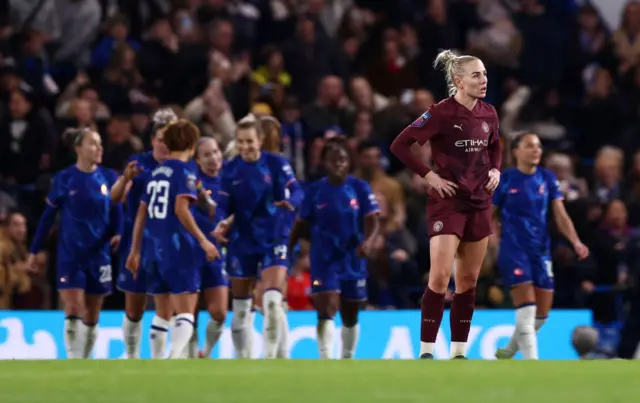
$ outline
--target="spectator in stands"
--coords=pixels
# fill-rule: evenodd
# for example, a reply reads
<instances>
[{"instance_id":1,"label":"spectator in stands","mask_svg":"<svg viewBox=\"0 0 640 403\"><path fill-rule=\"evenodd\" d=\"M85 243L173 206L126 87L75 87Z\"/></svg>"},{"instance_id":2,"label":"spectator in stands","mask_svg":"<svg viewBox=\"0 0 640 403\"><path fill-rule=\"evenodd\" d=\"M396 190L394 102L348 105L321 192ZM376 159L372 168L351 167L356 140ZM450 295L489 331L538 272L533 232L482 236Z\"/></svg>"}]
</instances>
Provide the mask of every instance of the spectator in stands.
<instances>
[{"instance_id":1,"label":"spectator in stands","mask_svg":"<svg viewBox=\"0 0 640 403\"><path fill-rule=\"evenodd\" d=\"M599 200L603 205L613 200L625 197L625 186L623 179L624 154L618 147L606 146L599 150L594 163L594 185L592 188L592 195Z\"/></svg>"},{"instance_id":2,"label":"spectator in stands","mask_svg":"<svg viewBox=\"0 0 640 403\"><path fill-rule=\"evenodd\" d=\"M315 138L321 137L327 127L335 126L343 128L347 126L348 116L348 100L344 92L343 84L338 76L330 75L322 78L318 87L318 95L315 102L308 106L303 112L303 120L311 132L310 134Z\"/></svg>"},{"instance_id":3,"label":"spectator in stands","mask_svg":"<svg viewBox=\"0 0 640 403\"><path fill-rule=\"evenodd\" d=\"M139 43L129 37L129 31L126 19L120 15L116 15L109 19L105 25L105 35L93 50L91 61L91 66L98 69L102 69L107 68L110 64L111 59L114 53L125 44L136 52L140 47Z\"/></svg>"},{"instance_id":4,"label":"spectator in stands","mask_svg":"<svg viewBox=\"0 0 640 403\"><path fill-rule=\"evenodd\" d=\"M80 73L73 80L65 89L58 99L55 114L56 118L67 119L73 118L72 105L74 101L80 99L89 102L90 111L94 119L99 120L104 120L110 118L110 110L99 98L98 91L89 83L89 78L86 74Z\"/></svg>"},{"instance_id":5,"label":"spectator in stands","mask_svg":"<svg viewBox=\"0 0 640 403\"><path fill-rule=\"evenodd\" d=\"M628 214L625 204L620 200L612 199L605 209L601 232L594 242L591 248L594 257L597 263L597 270L588 277L583 283L583 289L588 292L593 292L596 285L605 286L623 285L627 282L630 265L633 261L632 257L637 255L640 242L640 233L628 226ZM617 301L617 295L613 290L592 294L589 299L589 305L593 311L595 321L606 324L618 320Z\"/></svg>"},{"instance_id":6,"label":"spectator in stands","mask_svg":"<svg viewBox=\"0 0 640 403\"><path fill-rule=\"evenodd\" d=\"M214 137L222 149L226 149L235 137L236 124L233 113L224 93L222 80L214 77L201 95L195 98L188 103L185 109L185 114L188 119L199 126L204 134Z\"/></svg>"},{"instance_id":7,"label":"spectator in stands","mask_svg":"<svg viewBox=\"0 0 640 403\"><path fill-rule=\"evenodd\" d=\"M26 244L27 238L27 225L25 216L18 212L13 211L9 214L7 218L0 227L0 309L10 309L15 308L14 300L15 294L27 294L31 289L31 279L26 266L26 262L28 254L28 249Z\"/></svg>"},{"instance_id":8,"label":"spectator in stands","mask_svg":"<svg viewBox=\"0 0 640 403\"><path fill-rule=\"evenodd\" d=\"M568 155L561 153L553 153L546 158L545 167L551 170L556 176L560 184L560 189L564 196L566 202L570 202L588 196L588 189L586 181L575 177L573 163Z\"/></svg>"},{"instance_id":9,"label":"spectator in stands","mask_svg":"<svg viewBox=\"0 0 640 403\"><path fill-rule=\"evenodd\" d=\"M17 90L10 93L9 114L3 118L0 124L0 175L3 183L10 185L21 185L32 184L42 172L50 168L52 154L55 141L54 129L48 116L36 106L32 94L25 91Z\"/></svg>"},{"instance_id":10,"label":"spectator in stands","mask_svg":"<svg viewBox=\"0 0 640 403\"><path fill-rule=\"evenodd\" d=\"M100 97L110 109L113 114L130 114L132 109L132 101L130 97L131 91L137 88L143 81L139 71L136 66L136 56L134 50L126 43L120 42L114 50L109 60L109 64L105 72L99 91Z\"/></svg>"},{"instance_id":11,"label":"spectator in stands","mask_svg":"<svg viewBox=\"0 0 640 403\"><path fill-rule=\"evenodd\" d=\"M105 167L112 168L118 172L122 172L130 158L134 154L143 151L143 145L141 140L137 137L132 135L131 122L127 116L117 115L110 119L106 129L107 136L104 148L102 163Z\"/></svg>"},{"instance_id":12,"label":"spectator in stands","mask_svg":"<svg viewBox=\"0 0 640 403\"><path fill-rule=\"evenodd\" d=\"M365 110L374 113L380 112L389 106L390 104L389 100L385 97L378 93L374 92L370 84L364 76L355 76L351 78L349 85L349 94L351 101L349 107L350 111Z\"/></svg>"},{"instance_id":13,"label":"spectator in stands","mask_svg":"<svg viewBox=\"0 0 640 403\"><path fill-rule=\"evenodd\" d=\"M284 61L282 53L278 50L274 48L268 48L264 51L265 55L265 63L256 69L252 74L252 99L254 102L259 98L269 98L275 105L279 107L283 105L286 90L291 86L291 75L284 70Z\"/></svg>"},{"instance_id":14,"label":"spectator in stands","mask_svg":"<svg viewBox=\"0 0 640 403\"><path fill-rule=\"evenodd\" d=\"M637 66L640 61L640 2L634 0L630 0L626 5L623 12L621 27L615 32L612 38L615 49L615 53L619 60L619 65L618 70L620 74L624 74L633 68Z\"/></svg>"},{"instance_id":15,"label":"spectator in stands","mask_svg":"<svg viewBox=\"0 0 640 403\"><path fill-rule=\"evenodd\" d=\"M373 88L383 96L398 98L404 90L418 87L420 84L418 72L418 66L415 59L409 59L401 53L400 45L397 39L388 39L383 43L382 58L370 64L365 73ZM393 36L397 36L397 32L394 32Z\"/></svg>"},{"instance_id":16,"label":"spectator in stands","mask_svg":"<svg viewBox=\"0 0 640 403\"><path fill-rule=\"evenodd\" d=\"M202 85L206 83L207 75L206 65L207 55L205 49L201 46L195 46L183 42L173 29L168 18L159 18L154 21L149 30L146 39L143 43L137 59L141 74L145 79L149 87L163 104L174 103L183 104L187 102L200 90Z\"/></svg>"},{"instance_id":17,"label":"spectator in stands","mask_svg":"<svg viewBox=\"0 0 640 403\"><path fill-rule=\"evenodd\" d=\"M608 70L597 68L593 72L587 85L585 103L579 111L579 122L582 133L580 141L576 146L578 152L581 157L592 158L597 150L604 144L618 144L623 127L625 110L623 106L621 97L614 87L613 78Z\"/></svg>"},{"instance_id":18,"label":"spectator in stands","mask_svg":"<svg viewBox=\"0 0 640 403\"><path fill-rule=\"evenodd\" d=\"M102 17L100 0L85 0L81 1L71 0L56 0L55 7L60 26L60 34L59 38L53 38L59 46L56 51L53 61L58 64L69 65L73 67L84 67L89 66L91 46L98 33L101 18Z\"/></svg>"},{"instance_id":19,"label":"spectator in stands","mask_svg":"<svg viewBox=\"0 0 640 403\"><path fill-rule=\"evenodd\" d=\"M295 37L290 40L283 45L283 52L286 69L292 76L292 88L294 92L302 102L310 102L316 97L316 90L321 91L323 85L317 86L324 76L334 75L341 79L347 74L346 60L338 47L329 39L317 34L315 21L309 16L304 14L298 17Z\"/></svg>"}]
</instances>

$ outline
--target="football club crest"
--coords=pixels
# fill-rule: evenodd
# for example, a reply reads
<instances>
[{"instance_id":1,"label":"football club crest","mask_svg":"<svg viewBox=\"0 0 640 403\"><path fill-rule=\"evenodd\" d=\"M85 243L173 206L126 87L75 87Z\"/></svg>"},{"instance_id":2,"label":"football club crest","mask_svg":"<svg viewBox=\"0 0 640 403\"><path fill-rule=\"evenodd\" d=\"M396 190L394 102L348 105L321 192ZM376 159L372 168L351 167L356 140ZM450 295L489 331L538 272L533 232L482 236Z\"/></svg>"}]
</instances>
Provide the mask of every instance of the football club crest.
<instances>
[{"instance_id":1,"label":"football club crest","mask_svg":"<svg viewBox=\"0 0 640 403\"><path fill-rule=\"evenodd\" d=\"M482 123L482 128L485 133L489 133L490 129L488 124L485 122Z\"/></svg>"},{"instance_id":2,"label":"football club crest","mask_svg":"<svg viewBox=\"0 0 640 403\"><path fill-rule=\"evenodd\" d=\"M108 194L108 189L106 185L104 184L102 184L100 188L101 193L105 196Z\"/></svg>"},{"instance_id":3,"label":"football club crest","mask_svg":"<svg viewBox=\"0 0 640 403\"><path fill-rule=\"evenodd\" d=\"M443 225L442 221L436 221L433 226L433 231L436 232L440 232L442 230L443 226Z\"/></svg>"}]
</instances>

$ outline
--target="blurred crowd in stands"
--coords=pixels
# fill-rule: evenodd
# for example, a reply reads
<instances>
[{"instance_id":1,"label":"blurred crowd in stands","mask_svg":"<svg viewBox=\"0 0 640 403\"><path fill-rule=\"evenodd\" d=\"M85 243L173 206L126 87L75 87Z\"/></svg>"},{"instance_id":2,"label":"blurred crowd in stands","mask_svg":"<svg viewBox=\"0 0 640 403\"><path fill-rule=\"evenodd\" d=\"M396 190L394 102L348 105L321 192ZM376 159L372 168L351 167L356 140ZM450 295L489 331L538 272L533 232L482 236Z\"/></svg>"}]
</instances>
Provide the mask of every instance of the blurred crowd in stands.
<instances>
[{"instance_id":1,"label":"blurred crowd in stands","mask_svg":"<svg viewBox=\"0 0 640 403\"><path fill-rule=\"evenodd\" d=\"M489 69L489 100L500 112L506 167L513 163L508 151L511 138L523 131L535 131L545 143L545 165L559 177L568 208L581 236L593 251L590 260L578 263L571 248L561 238L554 239L553 254L557 287L556 307L590 307L597 322L615 323L631 308L638 309L639 291L634 285L640 274L640 90L640 1L629 1L622 11L621 26L607 27L595 6L570 0L100 0L0 0L0 198L0 308L41 309L56 308L51 253L41 255L39 273L28 273L24 268L28 239L38 221L52 173L73 162L72 152L61 145L60 134L68 126L94 127L104 137L104 165L120 171L131 155L149 147L149 115L163 105L198 124L204 135L215 137L223 148L233 141L236 121L248 113L276 116L282 123L282 152L289 157L299 179L307 183L321 175L319 152L327 137L346 135L353 147L354 174L369 181L383 209L384 230L370 264L370 309L418 308L429 267L429 252L425 224L425 181L405 169L387 151L393 137L431 105L446 96L443 75L430 67L434 57L441 47L480 56ZM493 236L482 273L477 303L482 307L506 307L510 304L496 274L495 261L500 239ZM308 261L300 258L290 281L289 298L308 308ZM107 307L122 308L122 297L115 296ZM420 150L425 163L431 159L428 144Z\"/></svg>"}]
</instances>

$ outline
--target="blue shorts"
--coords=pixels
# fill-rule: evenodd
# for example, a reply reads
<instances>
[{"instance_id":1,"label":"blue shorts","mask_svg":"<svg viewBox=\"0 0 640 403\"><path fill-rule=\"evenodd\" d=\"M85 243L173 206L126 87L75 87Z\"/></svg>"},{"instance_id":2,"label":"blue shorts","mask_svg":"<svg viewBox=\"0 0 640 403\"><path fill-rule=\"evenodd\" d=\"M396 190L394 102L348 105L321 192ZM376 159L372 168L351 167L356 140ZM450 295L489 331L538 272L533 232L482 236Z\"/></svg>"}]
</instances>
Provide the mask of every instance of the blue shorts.
<instances>
[{"instance_id":1,"label":"blue shorts","mask_svg":"<svg viewBox=\"0 0 640 403\"><path fill-rule=\"evenodd\" d=\"M268 253L239 255L229 251L227 258L227 271L229 277L242 278L258 278L262 269L280 266L289 268L289 260L288 256L287 245L279 245L269 249Z\"/></svg>"},{"instance_id":2,"label":"blue shorts","mask_svg":"<svg viewBox=\"0 0 640 403\"><path fill-rule=\"evenodd\" d=\"M552 261L548 255L537 255L524 252L510 251L507 253L500 253L498 257L498 266L502 280L505 286L510 288L525 283L531 283L537 288L550 290L554 290L554 279Z\"/></svg>"},{"instance_id":3,"label":"blue shorts","mask_svg":"<svg viewBox=\"0 0 640 403\"><path fill-rule=\"evenodd\" d=\"M338 270L329 263L320 261L314 262L312 259L311 264L312 288L312 294L327 292L339 292L344 299L356 301L362 301L367 300L367 290L366 271L359 270L363 276L356 278L342 279L340 274L341 270ZM364 267L364 261L358 258L355 264L360 264Z\"/></svg>"},{"instance_id":4,"label":"blue shorts","mask_svg":"<svg viewBox=\"0 0 640 403\"><path fill-rule=\"evenodd\" d=\"M84 290L86 294L93 295L109 295L112 291L112 268L110 262L102 264L92 262L77 264L71 264L67 262L58 262L57 269L57 284L58 290L79 289Z\"/></svg>"},{"instance_id":5,"label":"blue shorts","mask_svg":"<svg viewBox=\"0 0 640 403\"><path fill-rule=\"evenodd\" d=\"M146 270L144 266L140 268L136 277L134 280L133 274L125 267L128 254L126 255L122 254L120 269L116 284L117 289L123 292L138 294L145 294L147 291L147 281Z\"/></svg>"},{"instance_id":6,"label":"blue shorts","mask_svg":"<svg viewBox=\"0 0 640 403\"><path fill-rule=\"evenodd\" d=\"M184 262L180 260L173 259L169 261L159 262L154 262L147 267L147 293L152 295L175 294L190 294L200 291L202 270L200 265L194 265L188 262Z\"/></svg>"},{"instance_id":7,"label":"blue shorts","mask_svg":"<svg viewBox=\"0 0 640 403\"><path fill-rule=\"evenodd\" d=\"M222 252L222 258L214 261L205 261L202 267L201 278L201 285L200 289L203 290L223 286L228 287L228 276L225 268L226 266L226 261L223 250Z\"/></svg>"}]
</instances>

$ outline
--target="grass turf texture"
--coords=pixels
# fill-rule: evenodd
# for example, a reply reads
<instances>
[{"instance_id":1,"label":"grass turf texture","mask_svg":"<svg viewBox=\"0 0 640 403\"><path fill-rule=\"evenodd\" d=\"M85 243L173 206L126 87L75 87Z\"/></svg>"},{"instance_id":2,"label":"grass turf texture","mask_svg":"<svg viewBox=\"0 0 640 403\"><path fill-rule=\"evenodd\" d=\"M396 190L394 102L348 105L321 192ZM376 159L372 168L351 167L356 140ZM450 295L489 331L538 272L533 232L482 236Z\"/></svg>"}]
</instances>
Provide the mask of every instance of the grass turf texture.
<instances>
[{"instance_id":1,"label":"grass turf texture","mask_svg":"<svg viewBox=\"0 0 640 403\"><path fill-rule=\"evenodd\" d=\"M0 403L95 403L232 402L328 403L415 402L549 403L553 402L608 403L638 401L640 394L640 362L624 361L525 362L521 361L267 361L230 360L120 361L0 361Z\"/></svg>"}]
</instances>

